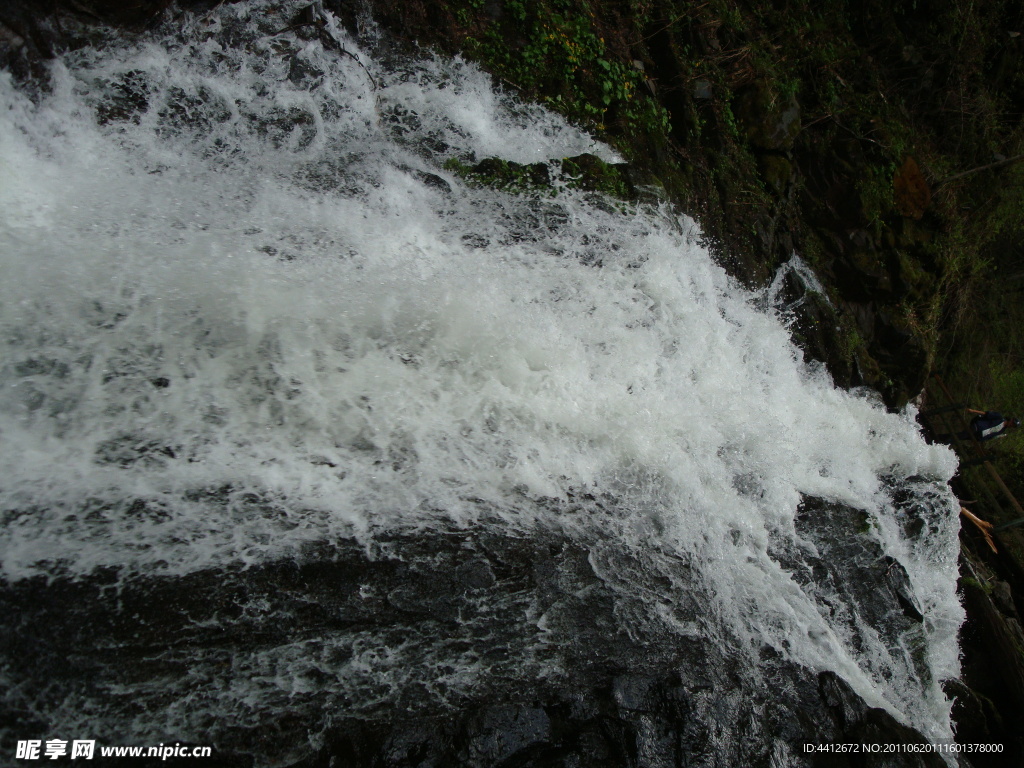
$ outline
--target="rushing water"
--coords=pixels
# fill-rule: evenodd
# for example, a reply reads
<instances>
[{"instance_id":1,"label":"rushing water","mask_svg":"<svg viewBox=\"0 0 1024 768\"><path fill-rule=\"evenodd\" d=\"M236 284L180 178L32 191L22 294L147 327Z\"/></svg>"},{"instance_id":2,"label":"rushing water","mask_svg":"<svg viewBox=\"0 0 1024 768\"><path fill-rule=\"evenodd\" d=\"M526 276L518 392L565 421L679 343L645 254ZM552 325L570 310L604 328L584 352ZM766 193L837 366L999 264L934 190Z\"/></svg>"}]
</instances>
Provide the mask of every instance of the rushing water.
<instances>
[{"instance_id":1,"label":"rushing water","mask_svg":"<svg viewBox=\"0 0 1024 768\"><path fill-rule=\"evenodd\" d=\"M171 602L202 573L235 579L346 546L363 547L371 564L386 560L397 536L408 543L467 533L525 541L556 535L576 548L615 599L624 629L673 642L709 638L753 678L766 649L800 667L837 672L866 700L934 738L950 737L949 705L939 685L958 674L955 505L945 485L956 464L947 449L924 444L910 414L890 415L872 397L840 390L792 344L772 289L753 295L734 284L698 242L693 222L667 206L623 206L556 181L554 196L468 186L446 166L493 157L533 163L591 152L613 162L616 155L555 116L496 91L485 74L462 62L385 56L369 37L356 42L329 15L324 33L294 28L277 3L231 4L142 42L103 41L53 62L48 87L28 93L0 72L0 489L2 574L10 591L28 583L103 583L98 594L145 582ZM221 659L158 642L149 659L184 654L185 669L209 671L131 711L110 702L127 694L144 703L153 683L111 682L36 695L19 675L26 658L7 658L8 705L32 710L49 735L75 725L99 733L208 742L211 717L248 722L256 712L308 714L321 693L355 713L402 700L417 685L428 702L473 696L518 665L524 675L558 676L557 662L537 656L540 645L570 641L573 624L510 602L502 609L526 626L518 645L504 638L505 662L488 661L487 639L475 636L455 650L425 637L397 642L367 625L327 641L268 644ZM827 508L859 512L875 558L905 570L924 621L881 630L838 578L859 579L854 566L839 574L818 566L840 556L821 517ZM486 602L487 574L474 584Z\"/></svg>"}]
</instances>

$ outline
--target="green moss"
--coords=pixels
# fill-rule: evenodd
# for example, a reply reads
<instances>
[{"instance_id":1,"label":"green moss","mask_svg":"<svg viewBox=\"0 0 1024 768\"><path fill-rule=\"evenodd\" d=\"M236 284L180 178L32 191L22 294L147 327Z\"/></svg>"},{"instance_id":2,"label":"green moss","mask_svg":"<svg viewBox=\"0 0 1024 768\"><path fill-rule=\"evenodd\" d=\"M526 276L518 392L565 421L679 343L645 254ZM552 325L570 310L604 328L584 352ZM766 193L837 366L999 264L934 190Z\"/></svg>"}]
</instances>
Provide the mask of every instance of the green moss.
<instances>
[{"instance_id":1,"label":"green moss","mask_svg":"<svg viewBox=\"0 0 1024 768\"><path fill-rule=\"evenodd\" d=\"M859 175L857 186L861 207L869 226L878 238L886 227L886 220L891 219L895 213L892 178L896 168L895 161L884 164L871 164Z\"/></svg>"},{"instance_id":2,"label":"green moss","mask_svg":"<svg viewBox=\"0 0 1024 768\"><path fill-rule=\"evenodd\" d=\"M972 577L961 577L959 581L961 588L966 589L973 589L982 592L987 595L991 595L993 591L992 585L984 583Z\"/></svg>"},{"instance_id":3,"label":"green moss","mask_svg":"<svg viewBox=\"0 0 1024 768\"><path fill-rule=\"evenodd\" d=\"M622 200L628 200L634 197L633 191L628 179L624 175L622 167L606 163L592 155L583 155L575 157L563 159L560 164L561 173L571 187L591 191L600 192Z\"/></svg>"},{"instance_id":4,"label":"green moss","mask_svg":"<svg viewBox=\"0 0 1024 768\"><path fill-rule=\"evenodd\" d=\"M856 530L860 535L867 535L871 533L877 526L873 518L867 512L859 512L859 519Z\"/></svg>"},{"instance_id":5,"label":"green moss","mask_svg":"<svg viewBox=\"0 0 1024 768\"><path fill-rule=\"evenodd\" d=\"M445 162L444 167L457 175L473 186L492 187L523 194L527 193L551 196L555 195L548 163L522 164L497 158L488 158L472 166L467 165L453 158Z\"/></svg>"},{"instance_id":6,"label":"green moss","mask_svg":"<svg viewBox=\"0 0 1024 768\"><path fill-rule=\"evenodd\" d=\"M794 169L791 161L781 154L765 154L758 158L758 163L761 175L766 185L780 194L785 191L793 177Z\"/></svg>"},{"instance_id":7,"label":"green moss","mask_svg":"<svg viewBox=\"0 0 1024 768\"><path fill-rule=\"evenodd\" d=\"M599 193L626 203L632 203L657 200L663 193L663 184L655 177L644 175L640 184L633 178L637 174L624 164L610 164L593 155L585 154L568 158L554 159L545 163L521 164L497 158L488 158L472 166L453 158L445 162L444 167L472 185L497 188L519 194L527 194L554 197L560 187Z\"/></svg>"}]
</instances>

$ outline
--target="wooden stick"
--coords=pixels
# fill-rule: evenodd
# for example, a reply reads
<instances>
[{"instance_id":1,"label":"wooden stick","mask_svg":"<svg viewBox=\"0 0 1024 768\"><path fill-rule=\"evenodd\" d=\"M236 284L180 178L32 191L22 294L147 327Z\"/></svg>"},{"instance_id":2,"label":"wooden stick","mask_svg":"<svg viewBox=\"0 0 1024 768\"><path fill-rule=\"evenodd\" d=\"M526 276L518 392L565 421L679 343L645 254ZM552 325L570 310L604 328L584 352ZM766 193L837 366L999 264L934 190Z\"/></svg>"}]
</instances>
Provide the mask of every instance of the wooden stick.
<instances>
[{"instance_id":1,"label":"wooden stick","mask_svg":"<svg viewBox=\"0 0 1024 768\"><path fill-rule=\"evenodd\" d=\"M993 528L992 524L985 521L977 517L961 505L960 513L977 526L982 533L991 550L997 552L996 547L990 532Z\"/></svg>"}]
</instances>

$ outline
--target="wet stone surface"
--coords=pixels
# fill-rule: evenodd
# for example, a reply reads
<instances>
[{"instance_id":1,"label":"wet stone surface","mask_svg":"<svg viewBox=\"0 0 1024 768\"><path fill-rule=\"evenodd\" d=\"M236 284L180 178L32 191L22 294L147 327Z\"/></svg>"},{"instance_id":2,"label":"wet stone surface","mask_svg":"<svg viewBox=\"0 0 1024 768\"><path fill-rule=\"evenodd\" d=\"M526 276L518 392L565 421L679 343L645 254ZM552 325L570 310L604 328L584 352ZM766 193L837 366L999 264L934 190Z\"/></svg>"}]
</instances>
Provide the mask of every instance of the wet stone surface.
<instances>
[{"instance_id":1,"label":"wet stone surface","mask_svg":"<svg viewBox=\"0 0 1024 768\"><path fill-rule=\"evenodd\" d=\"M755 671L721 637L676 635L630 618L642 615L643 589L630 594L596 573L591 558L629 572L633 555L607 541L589 549L552 532L525 539L476 531L392 539L368 550L349 540L308 552L305 558L255 568L123 581L112 571L78 581L36 579L3 585L0 606L6 618L2 648L11 688L3 719L17 726L4 738L48 738L80 716L103 743L177 741L214 745L225 765L428 766L929 765L924 762L840 762L798 757L803 743L839 740L917 741L921 738L882 711L870 708L839 678L790 665L767 647ZM884 630L904 630L914 621L901 611L896 592L876 591L873 603L866 592L851 597ZM815 567L862 561L883 569L869 546L861 551L832 551ZM834 510L815 524L842 525L842 510Z\"/></svg>"}]
</instances>

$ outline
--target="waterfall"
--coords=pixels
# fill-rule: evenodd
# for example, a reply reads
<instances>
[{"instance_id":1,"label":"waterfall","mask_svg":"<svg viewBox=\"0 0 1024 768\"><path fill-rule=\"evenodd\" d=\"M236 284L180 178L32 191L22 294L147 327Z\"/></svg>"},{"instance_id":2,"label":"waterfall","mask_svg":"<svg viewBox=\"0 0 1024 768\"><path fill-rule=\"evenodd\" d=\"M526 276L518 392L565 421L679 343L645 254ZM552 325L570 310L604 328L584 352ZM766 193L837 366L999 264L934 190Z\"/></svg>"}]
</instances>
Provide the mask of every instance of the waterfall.
<instances>
[{"instance_id":1,"label":"waterfall","mask_svg":"<svg viewBox=\"0 0 1024 768\"><path fill-rule=\"evenodd\" d=\"M33 711L55 738L74 729L120 737L208 741L211 717L242 727L294 710L307 719L327 707L367 717L385 707L468 701L518 670L537 681L566 675L556 651L586 624L588 590L603 589L624 635L670 649L700 642L717 648L757 689L766 653L804 670L835 672L865 700L935 740L952 738L942 681L958 676L957 506L945 483L956 469L952 452L922 440L911 412L891 414L867 394L839 390L790 340L784 312L733 282L702 245L694 222L668 204L624 203L580 188L556 173L550 188L518 190L467 182L457 169L493 157L525 164L589 154L618 163L616 153L557 116L495 87L488 75L465 61L394 53L370 31L357 40L328 13L321 27L290 28L298 6L255 0L221 7L138 39L111 36L52 61L49 82L35 90L0 72L0 478L2 575L6 592L57 584L86 600L75 609L115 623L117 597L142 584L170 605L203 579L232 582L348 552L364 553L369 569L414 558L415 542L457 541L466 552L482 552L480 541L561 542L593 579L543 601L494 595L498 561L419 551L422 562L472 570L473 611L449 619L468 628L500 614L520 628L510 636L467 632L460 646L430 636L395 638L367 621L331 635L263 643L225 657L176 645L172 626L142 656L156 664L179 658L194 675L187 686L152 692L162 673L33 689L16 669L32 652L6 659L7 707ZM863 575L902 572L923 621L869 608ZM407 584L385 597L403 610L447 611ZM279 626L300 619L251 602L237 610ZM195 623L213 627L238 619L225 604Z\"/></svg>"}]
</instances>

